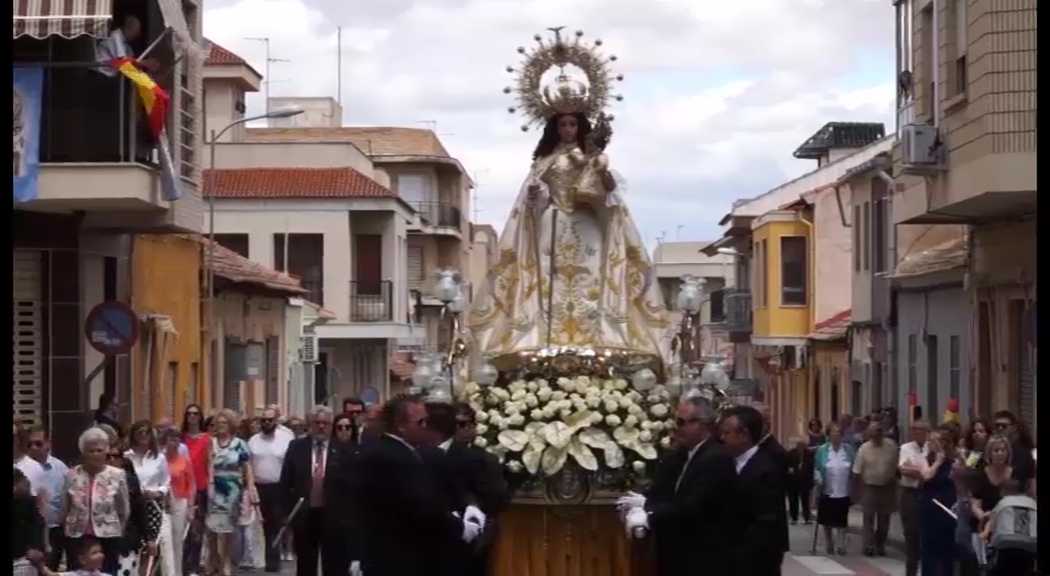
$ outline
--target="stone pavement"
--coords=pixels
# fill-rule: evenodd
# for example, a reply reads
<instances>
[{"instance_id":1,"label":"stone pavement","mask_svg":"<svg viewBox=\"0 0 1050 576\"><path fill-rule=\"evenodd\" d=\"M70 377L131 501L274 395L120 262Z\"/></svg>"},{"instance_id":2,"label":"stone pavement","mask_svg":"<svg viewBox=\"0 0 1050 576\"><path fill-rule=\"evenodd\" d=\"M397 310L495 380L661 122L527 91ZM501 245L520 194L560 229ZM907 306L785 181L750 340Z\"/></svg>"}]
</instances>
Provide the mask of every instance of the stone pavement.
<instances>
[{"instance_id":1,"label":"stone pavement","mask_svg":"<svg viewBox=\"0 0 1050 576\"><path fill-rule=\"evenodd\" d=\"M904 563L902 554L897 549L889 548L885 557L865 557L861 554L862 546L859 536L859 524L857 536L849 535L847 545L847 554L843 556L836 555L830 556L824 553L823 535L820 536L816 555L812 551L814 525L805 525L789 526L791 552L784 558L782 576L904 576Z\"/></svg>"},{"instance_id":2,"label":"stone pavement","mask_svg":"<svg viewBox=\"0 0 1050 576\"><path fill-rule=\"evenodd\" d=\"M902 528L900 521L899 515L895 513L891 517L887 546L903 550L904 546L904 540ZM848 532L852 535L860 536L862 532L863 522L862 512L859 506L854 506L850 511Z\"/></svg>"}]
</instances>

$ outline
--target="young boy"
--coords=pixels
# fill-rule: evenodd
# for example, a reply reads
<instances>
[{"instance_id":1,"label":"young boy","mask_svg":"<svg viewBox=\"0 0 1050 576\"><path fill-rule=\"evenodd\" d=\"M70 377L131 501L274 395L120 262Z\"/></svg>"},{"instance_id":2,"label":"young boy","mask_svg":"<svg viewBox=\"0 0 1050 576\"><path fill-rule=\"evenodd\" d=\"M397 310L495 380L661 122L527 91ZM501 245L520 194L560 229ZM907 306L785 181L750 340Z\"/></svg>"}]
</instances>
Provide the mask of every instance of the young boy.
<instances>
[{"instance_id":1,"label":"young boy","mask_svg":"<svg viewBox=\"0 0 1050 576\"><path fill-rule=\"evenodd\" d=\"M1020 483L1012 479L1003 483L1001 490L1002 498L992 511L981 534L994 551L995 558L989 576L1036 576L1037 517L1037 501L1025 494Z\"/></svg>"},{"instance_id":2,"label":"young boy","mask_svg":"<svg viewBox=\"0 0 1050 576\"><path fill-rule=\"evenodd\" d=\"M101 544L97 539L90 536L84 536L79 543L78 558L81 566L79 570L63 572L52 572L45 563L46 558L42 555L35 559L30 558L36 565L40 576L110 576L100 571L106 559Z\"/></svg>"}]
</instances>

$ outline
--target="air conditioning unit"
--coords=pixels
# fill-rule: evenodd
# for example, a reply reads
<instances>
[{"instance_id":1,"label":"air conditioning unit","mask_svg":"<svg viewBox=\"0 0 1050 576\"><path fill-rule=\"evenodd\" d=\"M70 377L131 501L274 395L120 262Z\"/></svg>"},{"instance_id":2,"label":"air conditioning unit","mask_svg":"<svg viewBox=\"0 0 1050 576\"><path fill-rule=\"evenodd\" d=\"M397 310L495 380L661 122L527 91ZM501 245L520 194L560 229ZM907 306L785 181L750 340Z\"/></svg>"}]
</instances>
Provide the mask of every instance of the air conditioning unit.
<instances>
[{"instance_id":1,"label":"air conditioning unit","mask_svg":"<svg viewBox=\"0 0 1050 576\"><path fill-rule=\"evenodd\" d=\"M299 356L299 360L304 363L317 363L319 359L318 338L317 334L305 334L300 337Z\"/></svg>"},{"instance_id":2,"label":"air conditioning unit","mask_svg":"<svg viewBox=\"0 0 1050 576\"><path fill-rule=\"evenodd\" d=\"M902 127L900 139L901 161L905 167L921 168L941 165L943 146L938 127L922 124L910 124Z\"/></svg>"}]
</instances>

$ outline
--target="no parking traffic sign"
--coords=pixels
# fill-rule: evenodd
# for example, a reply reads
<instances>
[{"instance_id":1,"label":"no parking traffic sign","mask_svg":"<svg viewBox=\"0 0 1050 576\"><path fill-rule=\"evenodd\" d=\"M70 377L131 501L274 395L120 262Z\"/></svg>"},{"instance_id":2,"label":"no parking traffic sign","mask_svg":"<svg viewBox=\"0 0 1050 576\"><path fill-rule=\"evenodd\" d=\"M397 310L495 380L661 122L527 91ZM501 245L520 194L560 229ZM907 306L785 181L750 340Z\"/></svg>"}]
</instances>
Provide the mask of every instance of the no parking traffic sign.
<instances>
[{"instance_id":1,"label":"no parking traffic sign","mask_svg":"<svg viewBox=\"0 0 1050 576\"><path fill-rule=\"evenodd\" d=\"M123 302L113 301L107 301L96 305L89 313L85 322L85 335L92 348L105 355L119 355L128 353L135 344L139 335L139 321L138 316L132 308Z\"/></svg>"}]
</instances>

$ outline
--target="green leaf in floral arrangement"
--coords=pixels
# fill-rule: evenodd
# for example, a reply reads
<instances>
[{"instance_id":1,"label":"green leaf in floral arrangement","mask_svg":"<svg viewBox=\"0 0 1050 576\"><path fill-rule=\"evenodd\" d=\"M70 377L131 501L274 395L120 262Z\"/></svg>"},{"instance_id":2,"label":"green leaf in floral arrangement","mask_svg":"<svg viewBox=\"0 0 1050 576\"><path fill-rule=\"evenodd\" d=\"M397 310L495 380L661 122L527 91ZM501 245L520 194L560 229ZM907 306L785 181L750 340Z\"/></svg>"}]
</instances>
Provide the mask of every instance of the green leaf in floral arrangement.
<instances>
[{"instance_id":1,"label":"green leaf in floral arrangement","mask_svg":"<svg viewBox=\"0 0 1050 576\"><path fill-rule=\"evenodd\" d=\"M620 446L629 447L638 441L638 437L640 433L636 428L629 428L624 426L620 426L613 430L613 437Z\"/></svg>"},{"instance_id":2,"label":"green leaf in floral arrangement","mask_svg":"<svg viewBox=\"0 0 1050 576\"><path fill-rule=\"evenodd\" d=\"M521 458L526 470L532 475L535 475L539 469L541 461L541 457L544 451L544 446L533 443L527 446L524 450Z\"/></svg>"},{"instance_id":3,"label":"green leaf in floral arrangement","mask_svg":"<svg viewBox=\"0 0 1050 576\"><path fill-rule=\"evenodd\" d=\"M555 421L546 424L543 429L543 436L546 441L552 448L564 450L568 445L572 436L572 432L568 425L563 422Z\"/></svg>"},{"instance_id":4,"label":"green leaf in floral arrangement","mask_svg":"<svg viewBox=\"0 0 1050 576\"><path fill-rule=\"evenodd\" d=\"M595 427L589 427L579 432L578 436L581 442L589 447L601 450L605 450L610 445L615 446L615 444L605 430Z\"/></svg>"},{"instance_id":5,"label":"green leaf in floral arrangement","mask_svg":"<svg viewBox=\"0 0 1050 576\"><path fill-rule=\"evenodd\" d=\"M548 476L554 475L562 469L567 461L568 453L566 448L556 448L552 446L546 449L543 453L541 460L541 467L544 474Z\"/></svg>"},{"instance_id":6,"label":"green leaf in floral arrangement","mask_svg":"<svg viewBox=\"0 0 1050 576\"><path fill-rule=\"evenodd\" d=\"M589 471L597 471L599 466L597 458L590 448L581 442L579 435L574 435L567 448L567 451L582 468Z\"/></svg>"},{"instance_id":7,"label":"green leaf in floral arrangement","mask_svg":"<svg viewBox=\"0 0 1050 576\"><path fill-rule=\"evenodd\" d=\"M521 452L529 442L529 436L526 432L519 430L505 430L500 432L497 438L499 444L511 452Z\"/></svg>"},{"instance_id":8,"label":"green leaf in floral arrangement","mask_svg":"<svg viewBox=\"0 0 1050 576\"><path fill-rule=\"evenodd\" d=\"M603 453L604 459L606 466L612 469L619 469L625 464L625 455L622 449L616 444L610 442L608 446L604 448Z\"/></svg>"}]
</instances>

